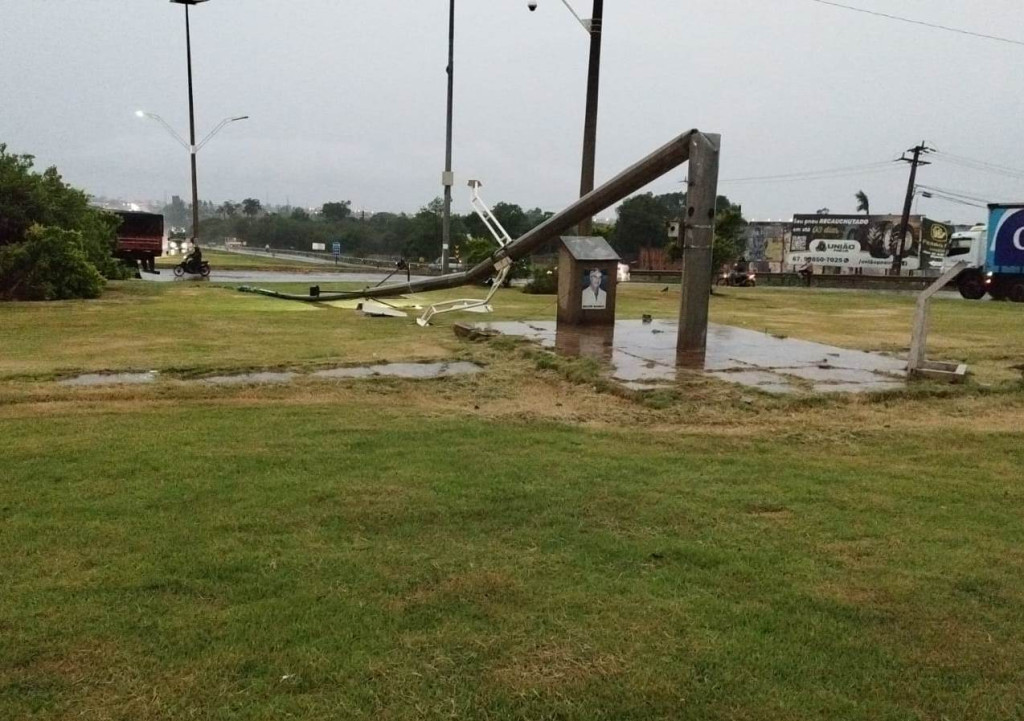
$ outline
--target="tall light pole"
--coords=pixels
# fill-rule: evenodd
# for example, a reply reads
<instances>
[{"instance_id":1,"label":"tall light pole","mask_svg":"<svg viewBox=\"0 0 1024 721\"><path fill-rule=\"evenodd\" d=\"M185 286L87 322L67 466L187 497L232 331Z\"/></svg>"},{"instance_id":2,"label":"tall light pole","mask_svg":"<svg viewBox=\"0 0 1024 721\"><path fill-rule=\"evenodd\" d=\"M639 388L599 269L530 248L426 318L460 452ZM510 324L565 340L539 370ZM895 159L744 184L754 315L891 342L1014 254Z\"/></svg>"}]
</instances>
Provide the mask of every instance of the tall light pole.
<instances>
[{"instance_id":1,"label":"tall light pole","mask_svg":"<svg viewBox=\"0 0 1024 721\"><path fill-rule=\"evenodd\" d=\"M604 0L593 0L592 16L589 20L580 17L568 0L560 0L590 36L590 47L582 163L580 197L584 197L594 189L595 181L596 148L600 77L600 70L603 24L603 12ZM592 230L592 217L580 222L578 229L579 236L591 235ZM536 9L537 3L528 3L531 11Z\"/></svg>"},{"instance_id":2,"label":"tall light pole","mask_svg":"<svg viewBox=\"0 0 1024 721\"><path fill-rule=\"evenodd\" d=\"M447 113L446 136L446 161L442 181L444 188L444 206L442 226L442 242L441 271L443 275L448 273L451 234L451 220L452 188L454 181L452 170L453 140L453 103L454 81L454 44L455 22L455 0L450 0L449 19L447 82Z\"/></svg>"},{"instance_id":3,"label":"tall light pole","mask_svg":"<svg viewBox=\"0 0 1024 721\"><path fill-rule=\"evenodd\" d=\"M192 238L193 244L198 234L199 222L199 208L196 154L197 156L195 120L191 47L189 7L209 0L169 0L173 4L185 5L186 44L187 58L188 88L190 131L190 160L191 170L193 222L192 231Z\"/></svg>"},{"instance_id":4,"label":"tall light pole","mask_svg":"<svg viewBox=\"0 0 1024 721\"><path fill-rule=\"evenodd\" d=\"M599 92L600 67L603 21L603 0L594 0L592 17L589 24L590 48L587 94L580 196L584 197L594 189L595 179L596 148ZM592 231L592 219L588 218L580 224L578 232L580 236L589 236Z\"/></svg>"}]
</instances>

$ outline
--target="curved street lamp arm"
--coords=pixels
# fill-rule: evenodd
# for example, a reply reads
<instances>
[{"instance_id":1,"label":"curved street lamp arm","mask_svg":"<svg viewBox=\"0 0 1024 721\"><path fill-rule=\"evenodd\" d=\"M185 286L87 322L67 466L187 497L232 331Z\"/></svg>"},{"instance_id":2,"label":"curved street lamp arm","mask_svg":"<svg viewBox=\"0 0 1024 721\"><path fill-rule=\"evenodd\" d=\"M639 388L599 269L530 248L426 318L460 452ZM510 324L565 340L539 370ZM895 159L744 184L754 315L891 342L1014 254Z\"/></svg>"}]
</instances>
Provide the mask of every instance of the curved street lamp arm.
<instances>
[{"instance_id":1,"label":"curved street lamp arm","mask_svg":"<svg viewBox=\"0 0 1024 721\"><path fill-rule=\"evenodd\" d=\"M586 20L581 17L567 0L561 0L565 6L573 16L580 24L587 33L590 34L592 30L592 25L591 21Z\"/></svg>"},{"instance_id":2,"label":"curved street lamp arm","mask_svg":"<svg viewBox=\"0 0 1024 721\"><path fill-rule=\"evenodd\" d=\"M143 111L137 111L136 114L139 117L145 117L156 121L161 124L168 133L180 144L187 150L191 150L189 144L161 117L155 114Z\"/></svg>"},{"instance_id":3,"label":"curved street lamp arm","mask_svg":"<svg viewBox=\"0 0 1024 721\"><path fill-rule=\"evenodd\" d=\"M195 148L196 153L200 150L227 125L234 122L248 119L249 116L238 116L236 117L226 118L219 123Z\"/></svg>"}]
</instances>

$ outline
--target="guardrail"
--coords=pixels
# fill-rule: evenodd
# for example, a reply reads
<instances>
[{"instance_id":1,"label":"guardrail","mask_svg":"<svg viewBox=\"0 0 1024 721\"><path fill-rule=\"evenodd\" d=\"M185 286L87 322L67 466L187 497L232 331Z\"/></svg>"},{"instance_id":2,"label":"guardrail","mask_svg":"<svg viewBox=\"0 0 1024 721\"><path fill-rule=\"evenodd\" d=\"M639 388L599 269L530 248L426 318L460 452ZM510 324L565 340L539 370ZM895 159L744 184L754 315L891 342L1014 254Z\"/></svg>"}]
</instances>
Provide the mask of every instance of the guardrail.
<instances>
[{"instance_id":1,"label":"guardrail","mask_svg":"<svg viewBox=\"0 0 1024 721\"><path fill-rule=\"evenodd\" d=\"M264 257L297 256L321 260L328 264L335 261L335 256L330 252L295 250L275 248L268 251L264 248L251 247L231 248L224 246L218 246L228 252L236 251L242 254L258 255ZM378 270L394 271L396 261L389 259L382 259L362 258L351 256L337 256L337 262L341 265L372 268ZM411 272L417 275L439 275L438 271L426 264L411 262L409 266Z\"/></svg>"},{"instance_id":2,"label":"guardrail","mask_svg":"<svg viewBox=\"0 0 1024 721\"><path fill-rule=\"evenodd\" d=\"M758 286L784 287L844 288L866 290L922 291L935 281L935 277L915 276L883 276L820 274L811 276L810 281L795 273L757 273ZM640 282L676 284L681 283L681 272L673 270L631 270L631 282Z\"/></svg>"}]
</instances>

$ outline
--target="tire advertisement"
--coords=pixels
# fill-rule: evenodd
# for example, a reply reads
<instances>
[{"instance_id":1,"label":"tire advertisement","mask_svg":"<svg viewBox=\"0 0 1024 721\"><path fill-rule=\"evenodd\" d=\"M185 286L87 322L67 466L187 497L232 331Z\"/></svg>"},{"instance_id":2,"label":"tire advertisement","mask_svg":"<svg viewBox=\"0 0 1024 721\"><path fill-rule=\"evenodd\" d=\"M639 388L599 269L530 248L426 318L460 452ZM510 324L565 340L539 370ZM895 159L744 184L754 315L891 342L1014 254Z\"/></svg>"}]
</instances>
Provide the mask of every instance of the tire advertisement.
<instances>
[{"instance_id":1,"label":"tire advertisement","mask_svg":"<svg viewBox=\"0 0 1024 721\"><path fill-rule=\"evenodd\" d=\"M883 274L893 267L894 257L899 253L901 217L892 215L795 215L793 221L792 239L787 261L791 267L801 267L807 264L820 268L838 268L866 274ZM934 269L941 266L946 244L952 233L952 227L912 215L902 241L902 268L904 273Z\"/></svg>"}]
</instances>

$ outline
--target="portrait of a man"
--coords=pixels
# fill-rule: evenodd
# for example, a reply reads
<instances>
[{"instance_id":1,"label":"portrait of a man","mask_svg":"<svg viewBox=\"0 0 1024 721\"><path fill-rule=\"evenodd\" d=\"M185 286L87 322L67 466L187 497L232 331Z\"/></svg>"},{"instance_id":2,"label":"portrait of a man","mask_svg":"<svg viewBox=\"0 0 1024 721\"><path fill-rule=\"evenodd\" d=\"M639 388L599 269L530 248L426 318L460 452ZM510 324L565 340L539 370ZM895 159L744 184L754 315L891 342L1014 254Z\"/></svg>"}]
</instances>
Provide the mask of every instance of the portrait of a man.
<instances>
[{"instance_id":1,"label":"portrait of a man","mask_svg":"<svg viewBox=\"0 0 1024 721\"><path fill-rule=\"evenodd\" d=\"M607 283L606 272L598 269L594 269L584 273L582 297L582 309L587 310L605 310L607 303Z\"/></svg>"}]
</instances>

